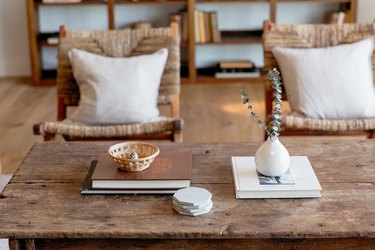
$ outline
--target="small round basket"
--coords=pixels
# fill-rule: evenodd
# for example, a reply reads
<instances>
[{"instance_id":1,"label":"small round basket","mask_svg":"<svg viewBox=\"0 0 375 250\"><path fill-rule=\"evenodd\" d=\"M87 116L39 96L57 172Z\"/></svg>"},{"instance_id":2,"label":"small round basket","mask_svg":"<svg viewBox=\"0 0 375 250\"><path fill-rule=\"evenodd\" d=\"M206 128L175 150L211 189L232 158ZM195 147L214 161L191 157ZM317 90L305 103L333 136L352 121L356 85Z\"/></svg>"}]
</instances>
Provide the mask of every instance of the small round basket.
<instances>
[{"instance_id":1,"label":"small round basket","mask_svg":"<svg viewBox=\"0 0 375 250\"><path fill-rule=\"evenodd\" d=\"M147 169L153 161L160 151L158 147L154 145L149 143L139 142L126 142L113 145L108 149L108 153L116 164L119 169L125 171L141 171ZM132 158L130 154L135 154L138 158Z\"/></svg>"}]
</instances>

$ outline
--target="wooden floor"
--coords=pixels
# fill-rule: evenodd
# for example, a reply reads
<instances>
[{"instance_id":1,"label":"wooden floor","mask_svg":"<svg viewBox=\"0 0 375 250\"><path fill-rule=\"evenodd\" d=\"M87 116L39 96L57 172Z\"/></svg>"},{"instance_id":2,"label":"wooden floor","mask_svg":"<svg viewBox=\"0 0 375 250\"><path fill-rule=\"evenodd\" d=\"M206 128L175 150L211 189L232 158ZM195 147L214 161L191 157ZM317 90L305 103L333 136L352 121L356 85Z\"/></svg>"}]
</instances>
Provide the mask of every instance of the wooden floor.
<instances>
[{"instance_id":1,"label":"wooden floor","mask_svg":"<svg viewBox=\"0 0 375 250\"><path fill-rule=\"evenodd\" d=\"M262 141L263 135L261 129L257 127L256 123L250 119L245 106L241 103L240 92L241 88L245 89L253 102L253 106L260 116L264 117L264 103L263 84L242 84L182 84L181 103L181 115L185 122L183 135L186 142L209 142L232 141ZM50 120L56 120L56 87L33 87L28 79L0 79L0 170L0 174L13 174L32 145L38 141L42 141L41 136L34 136L32 132L33 123Z\"/></svg>"}]
</instances>

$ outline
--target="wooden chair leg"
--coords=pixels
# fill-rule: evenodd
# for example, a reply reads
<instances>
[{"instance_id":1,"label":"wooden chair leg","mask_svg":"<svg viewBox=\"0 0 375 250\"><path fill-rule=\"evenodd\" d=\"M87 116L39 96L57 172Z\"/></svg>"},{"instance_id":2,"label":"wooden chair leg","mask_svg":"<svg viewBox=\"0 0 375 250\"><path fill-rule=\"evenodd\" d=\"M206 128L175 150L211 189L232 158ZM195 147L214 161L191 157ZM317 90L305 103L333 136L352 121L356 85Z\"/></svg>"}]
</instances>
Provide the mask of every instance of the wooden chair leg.
<instances>
[{"instance_id":1,"label":"wooden chair leg","mask_svg":"<svg viewBox=\"0 0 375 250\"><path fill-rule=\"evenodd\" d=\"M370 132L369 130L369 134L367 138L370 139L375 139L375 130L371 130Z\"/></svg>"},{"instance_id":2,"label":"wooden chair leg","mask_svg":"<svg viewBox=\"0 0 375 250\"><path fill-rule=\"evenodd\" d=\"M174 124L174 128L172 134L172 138L171 138L173 142L182 142L183 140L182 130L183 124L183 120L179 119L177 120L176 120Z\"/></svg>"},{"instance_id":3,"label":"wooden chair leg","mask_svg":"<svg viewBox=\"0 0 375 250\"><path fill-rule=\"evenodd\" d=\"M48 133L44 133L43 136L44 141L51 141L55 140L55 134Z\"/></svg>"},{"instance_id":4,"label":"wooden chair leg","mask_svg":"<svg viewBox=\"0 0 375 250\"><path fill-rule=\"evenodd\" d=\"M46 141L51 141L55 139L55 134L50 133L45 131L44 128L44 124L42 123L37 123L39 124L34 124L33 129L33 133L36 135L42 135L45 142Z\"/></svg>"}]
</instances>

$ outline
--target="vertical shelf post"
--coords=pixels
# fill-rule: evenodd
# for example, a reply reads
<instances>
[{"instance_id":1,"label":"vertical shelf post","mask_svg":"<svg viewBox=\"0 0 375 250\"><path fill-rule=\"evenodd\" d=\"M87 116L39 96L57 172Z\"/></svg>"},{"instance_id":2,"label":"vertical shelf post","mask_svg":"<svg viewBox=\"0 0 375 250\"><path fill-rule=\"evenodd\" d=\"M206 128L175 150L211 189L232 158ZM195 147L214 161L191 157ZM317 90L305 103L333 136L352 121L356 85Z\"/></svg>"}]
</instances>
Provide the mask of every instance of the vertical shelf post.
<instances>
[{"instance_id":1,"label":"vertical shelf post","mask_svg":"<svg viewBox=\"0 0 375 250\"><path fill-rule=\"evenodd\" d=\"M33 85L40 85L41 73L41 64L39 52L38 53L37 36L38 30L37 25L37 21L36 7L34 4L34 0L26 0L27 22L28 33L29 45L30 60L31 68L31 73L32 81Z\"/></svg>"},{"instance_id":2,"label":"vertical shelf post","mask_svg":"<svg viewBox=\"0 0 375 250\"><path fill-rule=\"evenodd\" d=\"M277 0L271 0L269 1L270 15L270 19L272 23L276 23L277 4Z\"/></svg>"},{"instance_id":3,"label":"vertical shelf post","mask_svg":"<svg viewBox=\"0 0 375 250\"><path fill-rule=\"evenodd\" d=\"M358 0L351 0L350 3L350 7L351 19L350 21L354 23L358 22L357 21L358 13Z\"/></svg>"},{"instance_id":4,"label":"vertical shelf post","mask_svg":"<svg viewBox=\"0 0 375 250\"><path fill-rule=\"evenodd\" d=\"M194 16L195 8L195 0L187 0L188 21L188 63L189 79L189 83L196 82L196 78L197 72L196 73L195 54L196 54L195 49L195 20Z\"/></svg>"},{"instance_id":5,"label":"vertical shelf post","mask_svg":"<svg viewBox=\"0 0 375 250\"><path fill-rule=\"evenodd\" d=\"M114 4L115 6L114 0L107 0L107 6L108 16L107 14L108 22L108 29L110 30L114 30L115 28L115 21Z\"/></svg>"}]
</instances>

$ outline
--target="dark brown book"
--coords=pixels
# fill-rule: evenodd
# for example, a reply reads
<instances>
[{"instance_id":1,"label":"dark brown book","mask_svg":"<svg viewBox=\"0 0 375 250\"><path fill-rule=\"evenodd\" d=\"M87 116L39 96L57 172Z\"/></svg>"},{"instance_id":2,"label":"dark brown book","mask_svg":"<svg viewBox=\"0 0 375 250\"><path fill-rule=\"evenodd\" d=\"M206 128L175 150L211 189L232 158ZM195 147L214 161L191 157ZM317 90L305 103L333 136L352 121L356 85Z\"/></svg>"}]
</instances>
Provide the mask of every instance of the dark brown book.
<instances>
[{"instance_id":1,"label":"dark brown book","mask_svg":"<svg viewBox=\"0 0 375 250\"><path fill-rule=\"evenodd\" d=\"M223 61L219 63L219 67L222 69L250 69L254 68L254 64L251 61L247 60L234 60L230 61Z\"/></svg>"},{"instance_id":2,"label":"dark brown book","mask_svg":"<svg viewBox=\"0 0 375 250\"><path fill-rule=\"evenodd\" d=\"M178 189L93 189L92 186L92 182L91 178L94 170L97 164L97 160L93 161L92 161L89 167L85 178L82 184L80 193L83 195L98 195L96 194L105 195L109 195L130 194L166 194L166 195L170 194L174 194Z\"/></svg>"},{"instance_id":3,"label":"dark brown book","mask_svg":"<svg viewBox=\"0 0 375 250\"><path fill-rule=\"evenodd\" d=\"M212 36L212 42L216 43L220 43L221 41L221 33L219 29L218 22L218 13L216 12L211 12L209 13L210 21Z\"/></svg>"},{"instance_id":4,"label":"dark brown book","mask_svg":"<svg viewBox=\"0 0 375 250\"><path fill-rule=\"evenodd\" d=\"M163 152L155 158L150 167L145 170L137 172L126 172L118 169L116 165L112 160L109 155L103 155L99 156L98 162L91 178L92 180L92 188L105 189L176 189L190 186L191 174L191 152Z\"/></svg>"}]
</instances>

